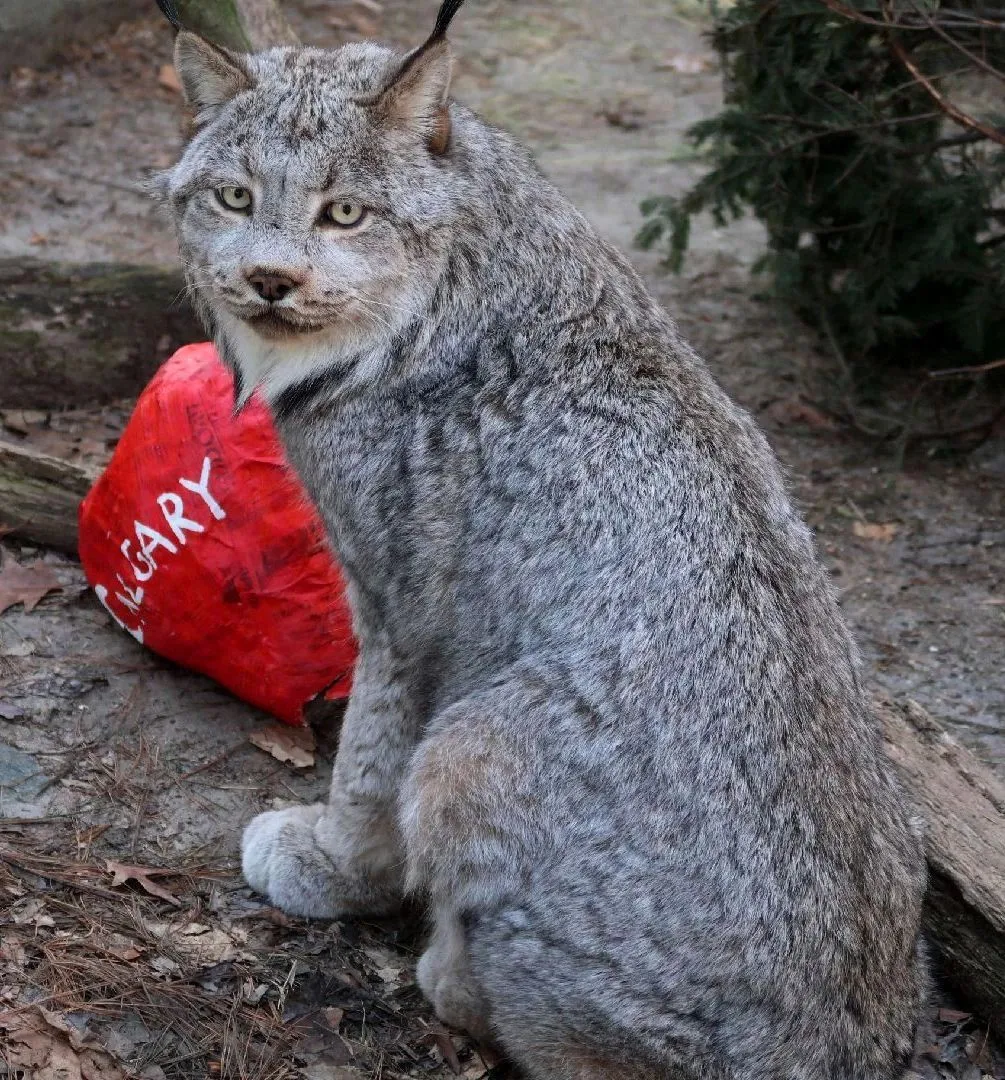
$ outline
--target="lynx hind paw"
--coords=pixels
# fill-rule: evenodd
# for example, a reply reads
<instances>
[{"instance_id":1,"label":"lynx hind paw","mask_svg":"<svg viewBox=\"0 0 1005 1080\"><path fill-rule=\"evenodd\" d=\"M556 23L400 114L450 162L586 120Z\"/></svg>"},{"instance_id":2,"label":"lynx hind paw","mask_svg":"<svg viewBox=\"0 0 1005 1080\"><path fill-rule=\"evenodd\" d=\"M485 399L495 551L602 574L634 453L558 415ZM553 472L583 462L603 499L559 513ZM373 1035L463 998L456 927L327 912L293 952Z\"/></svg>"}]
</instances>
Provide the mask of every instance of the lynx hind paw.
<instances>
[{"instance_id":1,"label":"lynx hind paw","mask_svg":"<svg viewBox=\"0 0 1005 1080\"><path fill-rule=\"evenodd\" d=\"M317 917L333 917L339 913L335 891L338 875L332 860L318 845L315 827L325 809L323 803L263 813L254 818L245 829L242 841L242 867L245 878L252 888L268 897L275 905L290 914Z\"/></svg>"}]
</instances>

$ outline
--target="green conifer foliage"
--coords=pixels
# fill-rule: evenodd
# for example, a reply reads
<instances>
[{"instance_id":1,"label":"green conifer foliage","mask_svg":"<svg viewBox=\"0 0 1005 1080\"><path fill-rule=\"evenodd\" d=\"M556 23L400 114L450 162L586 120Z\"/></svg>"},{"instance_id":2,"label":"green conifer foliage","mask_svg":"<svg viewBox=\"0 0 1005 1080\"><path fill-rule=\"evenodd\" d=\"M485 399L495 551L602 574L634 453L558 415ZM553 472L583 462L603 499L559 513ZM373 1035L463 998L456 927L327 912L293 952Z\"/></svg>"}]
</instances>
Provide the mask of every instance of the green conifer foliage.
<instances>
[{"instance_id":1,"label":"green conifer foliage","mask_svg":"<svg viewBox=\"0 0 1005 1080\"><path fill-rule=\"evenodd\" d=\"M1005 11L994 12L1000 24L974 11L952 11L930 0L904 0L906 16L891 17L890 0L847 0L849 9L819 0L740 0L717 20L713 39L722 60L726 90L724 110L688 131L710 162L711 170L681 198L655 197L642 204L647 220L638 237L643 246L661 245L670 268L681 269L693 216L707 209L720 226L751 210L766 226L769 248L758 267L769 274L775 294L823 332L861 374L881 366L910 365L926 368L992 361L1005 353L1005 146L948 117L946 101L971 99L1005 63ZM984 127L1002 127L990 94L977 112ZM944 100L939 103L903 63L904 54Z\"/></svg>"}]
</instances>

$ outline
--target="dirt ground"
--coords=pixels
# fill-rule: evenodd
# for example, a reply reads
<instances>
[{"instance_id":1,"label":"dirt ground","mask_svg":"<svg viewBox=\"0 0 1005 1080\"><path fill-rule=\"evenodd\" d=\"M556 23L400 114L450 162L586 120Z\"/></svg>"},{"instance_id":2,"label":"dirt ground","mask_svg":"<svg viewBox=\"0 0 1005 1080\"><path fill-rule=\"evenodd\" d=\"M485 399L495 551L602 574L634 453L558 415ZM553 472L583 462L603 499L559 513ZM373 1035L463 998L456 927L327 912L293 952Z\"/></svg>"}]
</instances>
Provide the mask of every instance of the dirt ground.
<instances>
[{"instance_id":1,"label":"dirt ground","mask_svg":"<svg viewBox=\"0 0 1005 1080\"><path fill-rule=\"evenodd\" d=\"M336 724L320 720L315 766L293 770L247 741L269 721L206 680L159 660L113 626L71 560L6 541L5 558L50 563L63 586L26 614L19 605L0 615L0 1045L10 1057L9 1078L35 1054L38 1077L52 1077L59 1054L77 1064L76 1076L307 1076L312 1080L411 1075L500 1076L506 1068L436 1025L411 982L416 921L378 927L292 923L250 894L235 871L239 828L259 809L324 797ZM699 172L681 133L717 107L722 92L699 8L662 0L471 0L456 22L457 95L531 144L545 170L633 261L726 386L764 424L835 577L872 681L897 696L914 698L1005 777L1005 439L992 439L968 459L911 456L903 463L833 421L819 407L820 389L835 378L832 362L805 329L758 297L749 269L763 242L756 222L699 229L683 276L665 276L655 256L631 249L642 197L683 190ZM167 224L137 190L143 170L168 165L179 147L178 96L158 75L169 59L170 33L155 14L73 54L46 72L16 71L0 97L0 255L174 263L175 249ZM357 34L416 44L428 29L436 3L290 0L291 16L304 41L331 46ZM944 1008L922 1071L932 1076L1005 1076L976 1022ZM40 421L52 444L99 459L114 445L115 421L84 414ZM5 438L41 437L23 418L6 415ZM10 1007L37 1001L29 1026Z\"/></svg>"}]
</instances>

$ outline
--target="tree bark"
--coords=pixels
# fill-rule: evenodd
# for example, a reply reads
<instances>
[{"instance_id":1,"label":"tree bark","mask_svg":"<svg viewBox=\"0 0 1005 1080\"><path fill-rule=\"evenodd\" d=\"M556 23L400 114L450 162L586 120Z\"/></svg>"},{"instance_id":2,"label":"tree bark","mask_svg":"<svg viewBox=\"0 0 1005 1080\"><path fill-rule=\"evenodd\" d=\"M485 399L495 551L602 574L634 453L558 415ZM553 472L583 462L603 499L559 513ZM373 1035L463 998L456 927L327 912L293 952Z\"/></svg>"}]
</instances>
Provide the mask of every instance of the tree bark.
<instances>
[{"instance_id":1,"label":"tree bark","mask_svg":"<svg viewBox=\"0 0 1005 1080\"><path fill-rule=\"evenodd\" d=\"M152 267L111 264L66 264L19 258L0 259L0 408L53 408L100 404L137 395L161 362L182 344L206 338L185 297L185 284L180 272Z\"/></svg>"},{"instance_id":2,"label":"tree bark","mask_svg":"<svg viewBox=\"0 0 1005 1080\"><path fill-rule=\"evenodd\" d=\"M877 701L877 711L883 727L887 753L897 768L909 795L927 822L927 847L930 881L924 916L926 932L945 981L1001 1036L1005 1036L1005 787L974 755L949 736L943 728L914 703L897 704L885 699Z\"/></svg>"},{"instance_id":3,"label":"tree bark","mask_svg":"<svg viewBox=\"0 0 1005 1080\"><path fill-rule=\"evenodd\" d=\"M182 25L219 45L240 52L259 51L273 46L295 44L297 39L275 0L175 0Z\"/></svg>"},{"instance_id":4,"label":"tree bark","mask_svg":"<svg viewBox=\"0 0 1005 1080\"><path fill-rule=\"evenodd\" d=\"M89 469L0 440L0 533L10 532L16 537L76 555L78 537L77 516L79 504L97 477L99 471Z\"/></svg>"}]
</instances>

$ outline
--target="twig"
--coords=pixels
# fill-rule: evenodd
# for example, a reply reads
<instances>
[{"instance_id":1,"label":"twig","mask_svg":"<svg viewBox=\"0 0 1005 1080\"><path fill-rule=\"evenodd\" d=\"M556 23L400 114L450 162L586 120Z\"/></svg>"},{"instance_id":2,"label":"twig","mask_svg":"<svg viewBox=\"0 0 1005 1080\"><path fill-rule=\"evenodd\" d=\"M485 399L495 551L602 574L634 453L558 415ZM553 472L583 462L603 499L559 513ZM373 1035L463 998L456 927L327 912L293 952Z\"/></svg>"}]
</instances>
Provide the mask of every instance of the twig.
<instances>
[{"instance_id":1,"label":"twig","mask_svg":"<svg viewBox=\"0 0 1005 1080\"><path fill-rule=\"evenodd\" d=\"M0 848L0 862L5 862L16 869L28 874L83 892L120 902L126 897L122 894L116 893L98 886L87 884L62 875L55 874L50 871L39 869L12 856L10 850L5 848Z\"/></svg>"},{"instance_id":2,"label":"twig","mask_svg":"<svg viewBox=\"0 0 1005 1080\"><path fill-rule=\"evenodd\" d=\"M936 20L930 19L930 25L932 30L938 37L961 53L980 70L1001 81L1005 81L1005 74L966 47L962 42L957 40L940 26Z\"/></svg>"},{"instance_id":3,"label":"twig","mask_svg":"<svg viewBox=\"0 0 1005 1080\"><path fill-rule=\"evenodd\" d=\"M59 821L63 821L70 818L75 815L67 814L53 815L43 817L32 818L24 817L0 818L0 830L10 827L19 827L32 825L48 824Z\"/></svg>"},{"instance_id":4,"label":"twig","mask_svg":"<svg viewBox=\"0 0 1005 1080\"><path fill-rule=\"evenodd\" d=\"M880 19L842 3L838 0L821 0L830 10L860 24L888 29L892 26L900 29L918 31L931 30L936 20L932 15L918 12L914 20L903 16L894 22L888 18ZM987 28L997 30L1005 30L1005 19L984 19L966 12L945 9L939 13L938 24L944 27L966 26L968 28Z\"/></svg>"},{"instance_id":5,"label":"twig","mask_svg":"<svg viewBox=\"0 0 1005 1080\"><path fill-rule=\"evenodd\" d=\"M998 129L972 117L956 106L940 93L931 80L920 69L900 42L891 38L889 45L892 52L906 69L910 72L939 108L948 116L962 126L979 133L999 145L1005 146L1005 134Z\"/></svg>"},{"instance_id":6,"label":"twig","mask_svg":"<svg viewBox=\"0 0 1005 1080\"><path fill-rule=\"evenodd\" d=\"M238 751L251 745L245 740L231 746L212 759L200 765L185 772L173 780L172 783L179 783L188 779L225 761Z\"/></svg>"},{"instance_id":7,"label":"twig","mask_svg":"<svg viewBox=\"0 0 1005 1080\"><path fill-rule=\"evenodd\" d=\"M976 376L998 369L1005 368L1005 358L1001 358L982 365L969 366L931 371L927 373L929 379L935 380Z\"/></svg>"}]
</instances>

